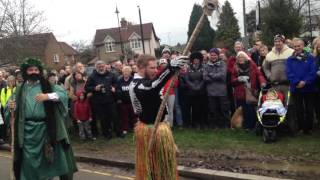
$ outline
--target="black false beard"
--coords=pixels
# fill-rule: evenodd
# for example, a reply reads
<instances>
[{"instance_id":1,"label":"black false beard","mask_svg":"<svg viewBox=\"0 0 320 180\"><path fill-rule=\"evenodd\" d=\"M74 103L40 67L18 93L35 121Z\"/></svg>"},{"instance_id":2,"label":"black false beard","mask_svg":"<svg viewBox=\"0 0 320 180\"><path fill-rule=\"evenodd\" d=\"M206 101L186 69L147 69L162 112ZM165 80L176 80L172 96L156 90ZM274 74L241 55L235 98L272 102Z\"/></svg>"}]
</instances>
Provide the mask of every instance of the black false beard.
<instances>
[{"instance_id":1,"label":"black false beard","mask_svg":"<svg viewBox=\"0 0 320 180\"><path fill-rule=\"evenodd\" d=\"M27 78L26 80L32 81L36 81L40 80L41 76L40 74L29 74L31 75L27 75L26 79Z\"/></svg>"}]
</instances>

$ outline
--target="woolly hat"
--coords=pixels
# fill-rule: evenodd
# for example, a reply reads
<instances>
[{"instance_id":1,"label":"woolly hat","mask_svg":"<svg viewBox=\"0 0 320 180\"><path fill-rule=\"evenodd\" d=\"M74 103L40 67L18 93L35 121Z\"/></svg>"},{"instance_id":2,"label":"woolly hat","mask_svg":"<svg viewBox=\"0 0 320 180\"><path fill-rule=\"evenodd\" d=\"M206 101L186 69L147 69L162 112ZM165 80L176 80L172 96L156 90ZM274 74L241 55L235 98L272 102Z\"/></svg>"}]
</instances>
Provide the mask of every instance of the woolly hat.
<instances>
[{"instance_id":1,"label":"woolly hat","mask_svg":"<svg viewBox=\"0 0 320 180\"><path fill-rule=\"evenodd\" d=\"M214 53L218 55L219 57L220 52L218 48L214 48L210 49L209 53Z\"/></svg>"},{"instance_id":2,"label":"woolly hat","mask_svg":"<svg viewBox=\"0 0 320 180\"><path fill-rule=\"evenodd\" d=\"M285 42L286 39L284 35L280 34L278 34L274 36L274 41L279 40L283 42Z\"/></svg>"},{"instance_id":3,"label":"woolly hat","mask_svg":"<svg viewBox=\"0 0 320 180\"><path fill-rule=\"evenodd\" d=\"M198 59L202 62L204 57L201 52L194 52L190 55L190 58L189 56L191 63L194 59Z\"/></svg>"},{"instance_id":4,"label":"woolly hat","mask_svg":"<svg viewBox=\"0 0 320 180\"><path fill-rule=\"evenodd\" d=\"M167 52L167 53L171 54L171 50L167 47L165 47L162 51L161 55L162 54L163 54Z\"/></svg>"},{"instance_id":5,"label":"woolly hat","mask_svg":"<svg viewBox=\"0 0 320 180\"><path fill-rule=\"evenodd\" d=\"M237 54L236 59L237 57L237 61L240 56L245 57L245 58L248 62L251 58L248 56L248 54L243 51L239 51Z\"/></svg>"}]
</instances>

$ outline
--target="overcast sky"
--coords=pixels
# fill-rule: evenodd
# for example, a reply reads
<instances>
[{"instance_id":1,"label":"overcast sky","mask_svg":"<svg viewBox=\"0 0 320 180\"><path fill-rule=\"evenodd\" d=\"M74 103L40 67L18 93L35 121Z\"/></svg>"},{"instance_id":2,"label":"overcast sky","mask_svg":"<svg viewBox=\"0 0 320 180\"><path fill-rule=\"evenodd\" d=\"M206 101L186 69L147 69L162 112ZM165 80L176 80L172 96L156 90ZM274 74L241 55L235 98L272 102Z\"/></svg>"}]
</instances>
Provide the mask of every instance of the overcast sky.
<instances>
[{"instance_id":1,"label":"overcast sky","mask_svg":"<svg viewBox=\"0 0 320 180\"><path fill-rule=\"evenodd\" d=\"M139 19L137 5L140 5L142 13L142 19L143 23L152 22L154 25L156 33L160 38L162 43L174 45L178 42L183 43L186 41L187 37L188 24L193 5L195 3L202 3L202 0L30 0L36 9L43 10L45 13L46 19L46 24L53 32L59 41L64 41L71 43L75 41L84 40L89 43L92 42L96 29L101 29L106 28L117 27L117 18L115 13L116 3L120 12L120 18L124 17L129 21L135 23L139 23ZM236 13L241 29L243 29L242 6L242 0L229 0ZM255 7L256 0L246 0L247 11ZM220 0L220 4L223 4L225 0Z\"/></svg>"}]
</instances>

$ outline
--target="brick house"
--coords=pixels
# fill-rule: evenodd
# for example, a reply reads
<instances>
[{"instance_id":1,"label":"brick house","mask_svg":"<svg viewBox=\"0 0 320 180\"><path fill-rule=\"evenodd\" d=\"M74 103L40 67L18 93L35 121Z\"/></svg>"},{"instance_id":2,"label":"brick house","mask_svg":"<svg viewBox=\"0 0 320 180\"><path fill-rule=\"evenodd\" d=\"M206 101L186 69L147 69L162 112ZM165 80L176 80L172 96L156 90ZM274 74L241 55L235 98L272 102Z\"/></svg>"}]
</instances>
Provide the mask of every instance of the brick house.
<instances>
[{"instance_id":1,"label":"brick house","mask_svg":"<svg viewBox=\"0 0 320 180\"><path fill-rule=\"evenodd\" d=\"M142 36L141 38L140 24L134 25L123 18L122 17L120 30L121 34L121 39L120 41L120 37L119 28L100 29L96 30L96 34L95 35L93 44L95 48L96 52L97 58L108 62L119 59L122 54L121 49L121 42L122 39L123 48L125 53L131 51L136 54L142 54L143 52L142 41L141 43ZM148 54L155 55L155 50L160 48L160 44L159 39L156 34L154 27L152 23L142 24L144 37L145 53Z\"/></svg>"},{"instance_id":2,"label":"brick house","mask_svg":"<svg viewBox=\"0 0 320 180\"><path fill-rule=\"evenodd\" d=\"M79 53L72 47L66 43L64 42L59 42L62 50L64 54L64 61L66 65L70 65L74 64L80 60Z\"/></svg>"},{"instance_id":3,"label":"brick house","mask_svg":"<svg viewBox=\"0 0 320 180\"><path fill-rule=\"evenodd\" d=\"M72 63L66 61L65 56L70 56L70 52L64 50L64 44L63 46L58 42L53 33L44 33L38 34L15 37L4 38L0 39L0 64L10 63L13 64L20 64L23 59L27 57L33 57L41 59L45 65L49 68L55 69L59 69L67 65Z\"/></svg>"}]
</instances>

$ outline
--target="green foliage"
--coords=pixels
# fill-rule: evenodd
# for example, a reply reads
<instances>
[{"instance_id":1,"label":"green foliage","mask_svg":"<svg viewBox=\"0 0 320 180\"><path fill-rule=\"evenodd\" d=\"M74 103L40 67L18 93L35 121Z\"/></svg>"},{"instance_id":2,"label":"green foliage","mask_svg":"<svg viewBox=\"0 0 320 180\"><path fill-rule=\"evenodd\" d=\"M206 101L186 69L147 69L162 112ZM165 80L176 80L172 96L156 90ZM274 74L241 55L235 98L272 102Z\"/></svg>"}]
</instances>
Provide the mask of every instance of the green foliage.
<instances>
[{"instance_id":1,"label":"green foliage","mask_svg":"<svg viewBox=\"0 0 320 180\"><path fill-rule=\"evenodd\" d=\"M238 20L236 19L234 11L231 5L228 1L226 1L222 8L222 10L217 27L216 38L215 42L218 47L222 47L230 49L233 49L234 42L241 38L240 31L240 29L238 24Z\"/></svg>"},{"instance_id":2,"label":"green foliage","mask_svg":"<svg viewBox=\"0 0 320 180\"><path fill-rule=\"evenodd\" d=\"M247 32L250 34L254 33L256 30L256 10L251 10L247 15L246 13L247 27Z\"/></svg>"},{"instance_id":3,"label":"green foliage","mask_svg":"<svg viewBox=\"0 0 320 180\"><path fill-rule=\"evenodd\" d=\"M205 21L203 27L191 49L191 51L204 50L209 50L211 47L212 49L212 43L214 39L215 35L215 31L211 28L210 24L207 18L205 18ZM203 9L202 8L199 4L194 4L192 12L190 18L189 23L188 36L188 40L189 40L199 20L203 13Z\"/></svg>"},{"instance_id":4,"label":"green foliage","mask_svg":"<svg viewBox=\"0 0 320 180\"><path fill-rule=\"evenodd\" d=\"M297 8L294 4L292 4L291 0L265 0L264 7L262 13L262 22L263 20L262 29L262 40L268 45L273 45L273 36L277 34L284 34L288 38L292 38L296 36L299 36L302 25L303 27L302 17Z\"/></svg>"}]
</instances>

